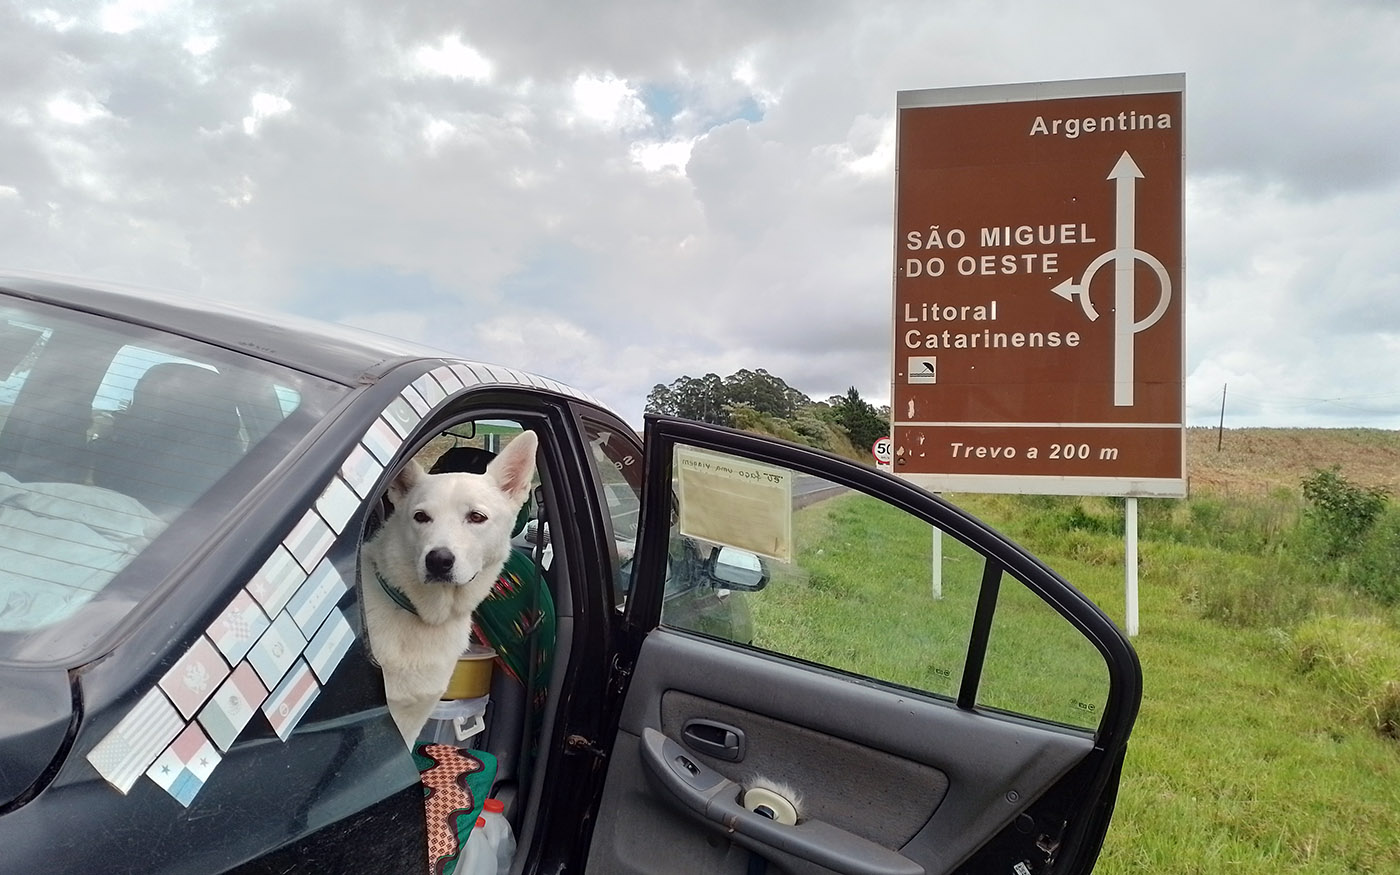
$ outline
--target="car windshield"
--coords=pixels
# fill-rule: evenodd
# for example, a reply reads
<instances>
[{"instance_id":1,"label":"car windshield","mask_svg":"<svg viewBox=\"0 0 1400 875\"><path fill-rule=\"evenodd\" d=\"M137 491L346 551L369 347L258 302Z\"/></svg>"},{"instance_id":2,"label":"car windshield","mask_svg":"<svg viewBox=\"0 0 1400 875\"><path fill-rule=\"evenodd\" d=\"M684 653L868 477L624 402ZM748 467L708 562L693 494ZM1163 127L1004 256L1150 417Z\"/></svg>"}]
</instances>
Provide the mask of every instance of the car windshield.
<instances>
[{"instance_id":1,"label":"car windshield","mask_svg":"<svg viewBox=\"0 0 1400 875\"><path fill-rule=\"evenodd\" d=\"M223 514L320 420L345 388L220 348L116 320L0 297L0 661L49 663L69 657L99 637L164 580L194 547L208 541Z\"/></svg>"}]
</instances>

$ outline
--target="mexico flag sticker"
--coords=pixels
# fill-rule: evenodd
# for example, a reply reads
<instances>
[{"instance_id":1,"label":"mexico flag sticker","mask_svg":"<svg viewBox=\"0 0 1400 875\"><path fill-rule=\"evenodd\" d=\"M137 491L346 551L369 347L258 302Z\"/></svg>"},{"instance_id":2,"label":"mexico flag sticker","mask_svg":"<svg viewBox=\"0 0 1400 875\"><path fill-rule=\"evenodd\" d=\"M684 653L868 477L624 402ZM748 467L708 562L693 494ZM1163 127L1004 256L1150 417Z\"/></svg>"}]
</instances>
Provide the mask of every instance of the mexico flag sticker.
<instances>
[{"instance_id":1,"label":"mexico flag sticker","mask_svg":"<svg viewBox=\"0 0 1400 875\"><path fill-rule=\"evenodd\" d=\"M198 715L198 720L220 751L226 752L268 695L252 666L246 661L239 664Z\"/></svg>"}]
</instances>

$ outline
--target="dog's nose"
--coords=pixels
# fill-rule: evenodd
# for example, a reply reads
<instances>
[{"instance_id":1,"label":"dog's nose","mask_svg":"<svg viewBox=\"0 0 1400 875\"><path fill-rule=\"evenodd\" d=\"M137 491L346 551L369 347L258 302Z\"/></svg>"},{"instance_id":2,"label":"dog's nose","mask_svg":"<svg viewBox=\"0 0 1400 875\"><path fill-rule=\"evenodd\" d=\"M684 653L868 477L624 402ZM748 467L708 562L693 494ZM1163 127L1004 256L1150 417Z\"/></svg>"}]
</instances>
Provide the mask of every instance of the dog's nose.
<instances>
[{"instance_id":1,"label":"dog's nose","mask_svg":"<svg viewBox=\"0 0 1400 875\"><path fill-rule=\"evenodd\" d=\"M456 558L450 550L443 548L435 548L429 552L425 558L425 567L429 577L442 579L449 578Z\"/></svg>"}]
</instances>

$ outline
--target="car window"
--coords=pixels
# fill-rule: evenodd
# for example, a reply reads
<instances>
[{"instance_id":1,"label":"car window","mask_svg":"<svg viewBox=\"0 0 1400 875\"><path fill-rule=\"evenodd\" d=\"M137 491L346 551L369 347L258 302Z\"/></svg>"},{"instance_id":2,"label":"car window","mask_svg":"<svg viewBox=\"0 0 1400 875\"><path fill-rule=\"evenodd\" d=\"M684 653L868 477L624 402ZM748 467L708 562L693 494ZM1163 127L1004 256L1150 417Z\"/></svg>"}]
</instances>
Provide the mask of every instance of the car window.
<instances>
[{"instance_id":1,"label":"car window","mask_svg":"<svg viewBox=\"0 0 1400 875\"><path fill-rule=\"evenodd\" d=\"M108 319L6 299L0 306L0 575L0 659L20 651L24 633L57 628L103 594L117 576L140 561L156 538L198 546L217 517L187 515L244 458L259 457L253 468L269 469L345 389L215 347ZM183 553L177 548L132 576L117 600L128 606L159 583ZM245 489L228 489L222 503L234 501ZM103 609L109 626L121 613Z\"/></svg>"},{"instance_id":2,"label":"car window","mask_svg":"<svg viewBox=\"0 0 1400 875\"><path fill-rule=\"evenodd\" d=\"M620 610L624 607L632 556L636 545L641 493L644 473L644 460L635 439L616 425L585 416L583 426L601 491L601 497L611 529L612 564L614 579L613 593L616 607Z\"/></svg>"},{"instance_id":3,"label":"car window","mask_svg":"<svg viewBox=\"0 0 1400 875\"><path fill-rule=\"evenodd\" d=\"M977 550L886 501L808 473L678 444L674 469L679 511L670 539L671 576L662 609L661 623L951 700L964 694L979 602L990 597L994 612L985 653L972 667L976 705L1080 727L1096 727L1109 689L1107 664L1094 645L1048 604Z\"/></svg>"}]
</instances>

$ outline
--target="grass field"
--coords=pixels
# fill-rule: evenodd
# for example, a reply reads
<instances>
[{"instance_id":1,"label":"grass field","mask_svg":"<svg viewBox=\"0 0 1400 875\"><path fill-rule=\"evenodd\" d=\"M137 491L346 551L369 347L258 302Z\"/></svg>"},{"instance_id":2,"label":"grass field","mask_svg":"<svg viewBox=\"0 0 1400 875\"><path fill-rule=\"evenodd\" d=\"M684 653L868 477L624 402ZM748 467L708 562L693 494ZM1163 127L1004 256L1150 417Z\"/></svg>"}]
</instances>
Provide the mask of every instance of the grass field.
<instances>
[{"instance_id":1,"label":"grass field","mask_svg":"<svg viewBox=\"0 0 1400 875\"><path fill-rule=\"evenodd\" d=\"M1319 558L1308 533L1300 480L1313 469L1338 464L1348 482L1400 491L1400 433L1363 430L1226 430L1219 453L1215 431L1194 430L1187 436L1191 497L1185 501L1143 501L1140 510L1140 635L1134 640L1144 668L1145 696L1124 772L1117 810L1098 868L1099 873L1400 873L1400 609L1347 585L1348 554ZM927 574L928 530L870 517L868 508L833 500L799 513L798 542L827 545L804 557L805 579L769 591L793 593L791 604L756 602L755 612L775 648L938 692L956 683L963 656L953 628L966 629L981 562L945 558L945 599L930 610L929 601L881 586L850 604L843 569L862 568L876 581L919 579ZM950 498L1029 548L1121 622L1123 611L1122 503L1104 499L963 495ZM1065 688L1093 690L1096 680L1060 657L1072 643L1020 634L1014 645L989 654L987 677L1000 706L1074 723ZM813 641L797 630L797 611L836 617ZM1015 614L1036 607L1013 603L1002 607L1019 631L1054 625ZM913 667L893 653L892 641L928 656ZM1400 576L1400 552L1382 554L1384 572ZM1396 498L1379 525L1400 521ZM872 646L866 629L882 630Z\"/></svg>"}]
</instances>

